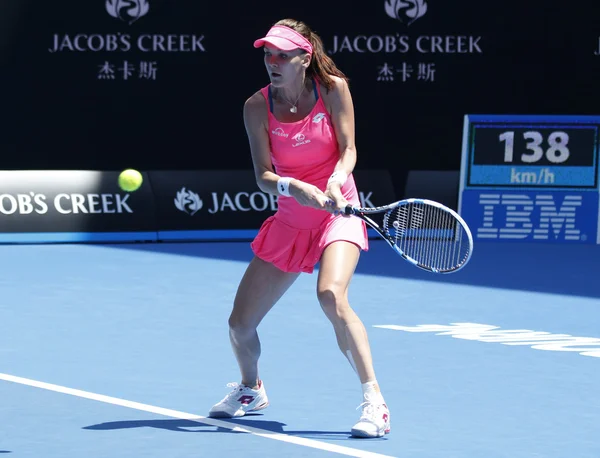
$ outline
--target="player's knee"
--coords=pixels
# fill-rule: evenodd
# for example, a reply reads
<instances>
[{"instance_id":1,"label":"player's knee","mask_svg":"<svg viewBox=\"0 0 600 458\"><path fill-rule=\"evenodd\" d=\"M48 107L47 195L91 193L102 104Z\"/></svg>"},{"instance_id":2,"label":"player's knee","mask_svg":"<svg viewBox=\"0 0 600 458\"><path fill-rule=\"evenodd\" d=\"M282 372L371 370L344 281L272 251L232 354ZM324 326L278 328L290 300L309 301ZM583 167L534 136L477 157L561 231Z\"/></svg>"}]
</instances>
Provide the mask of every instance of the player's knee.
<instances>
[{"instance_id":1,"label":"player's knee","mask_svg":"<svg viewBox=\"0 0 600 458\"><path fill-rule=\"evenodd\" d=\"M328 317L333 318L342 316L344 311L347 307L347 301L345 289L337 285L334 284L321 287L317 290L317 297L322 308Z\"/></svg>"},{"instance_id":2,"label":"player's knee","mask_svg":"<svg viewBox=\"0 0 600 458\"><path fill-rule=\"evenodd\" d=\"M244 334L251 333L255 331L257 327L256 320L248 313L240 312L238 308L234 307L234 310L231 314L228 320L229 329L237 334Z\"/></svg>"},{"instance_id":3,"label":"player's knee","mask_svg":"<svg viewBox=\"0 0 600 458\"><path fill-rule=\"evenodd\" d=\"M232 314L229 318L228 323L230 331L236 334L241 335L249 334L255 330L257 326L254 326L252 321L242 316Z\"/></svg>"}]
</instances>

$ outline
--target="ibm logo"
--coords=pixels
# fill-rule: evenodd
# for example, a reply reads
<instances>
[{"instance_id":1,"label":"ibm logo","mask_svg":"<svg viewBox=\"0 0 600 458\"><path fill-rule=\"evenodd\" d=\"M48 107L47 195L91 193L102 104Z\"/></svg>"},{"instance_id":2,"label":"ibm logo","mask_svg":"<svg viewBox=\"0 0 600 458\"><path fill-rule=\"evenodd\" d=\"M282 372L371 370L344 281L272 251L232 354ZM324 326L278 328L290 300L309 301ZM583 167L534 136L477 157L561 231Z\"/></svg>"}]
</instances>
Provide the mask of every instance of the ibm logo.
<instances>
[{"instance_id":1,"label":"ibm logo","mask_svg":"<svg viewBox=\"0 0 600 458\"><path fill-rule=\"evenodd\" d=\"M528 195L518 194L482 193L479 197L479 203L483 208L483 221L482 226L477 228L477 238L484 239L525 239L530 237L536 240L560 239L568 241L584 241L587 237L577 226L577 209L582 206L583 195L564 195L558 206L554 199L559 196L550 194L542 194Z\"/></svg>"}]
</instances>

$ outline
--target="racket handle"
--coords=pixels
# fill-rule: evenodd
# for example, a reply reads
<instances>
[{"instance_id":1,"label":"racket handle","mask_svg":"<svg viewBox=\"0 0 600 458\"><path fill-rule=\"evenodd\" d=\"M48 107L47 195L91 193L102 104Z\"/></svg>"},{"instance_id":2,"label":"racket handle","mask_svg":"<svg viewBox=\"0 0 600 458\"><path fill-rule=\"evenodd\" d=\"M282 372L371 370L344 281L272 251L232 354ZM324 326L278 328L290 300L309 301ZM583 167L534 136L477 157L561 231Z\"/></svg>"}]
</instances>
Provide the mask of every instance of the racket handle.
<instances>
[{"instance_id":1,"label":"racket handle","mask_svg":"<svg viewBox=\"0 0 600 458\"><path fill-rule=\"evenodd\" d=\"M351 215L355 213L354 209L351 204L348 204L345 208L343 212L343 214L347 215ZM328 200L328 202L326 202L330 205L335 205L335 202L332 200ZM333 214L342 214L342 212L337 212L337 211Z\"/></svg>"}]
</instances>

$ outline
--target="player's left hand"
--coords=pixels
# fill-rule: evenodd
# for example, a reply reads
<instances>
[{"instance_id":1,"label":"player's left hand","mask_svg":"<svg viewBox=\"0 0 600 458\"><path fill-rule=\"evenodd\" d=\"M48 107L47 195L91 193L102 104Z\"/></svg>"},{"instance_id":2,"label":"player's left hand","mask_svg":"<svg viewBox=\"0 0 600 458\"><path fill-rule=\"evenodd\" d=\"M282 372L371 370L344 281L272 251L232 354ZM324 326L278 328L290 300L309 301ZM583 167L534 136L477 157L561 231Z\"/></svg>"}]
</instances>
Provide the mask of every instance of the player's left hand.
<instances>
[{"instance_id":1,"label":"player's left hand","mask_svg":"<svg viewBox=\"0 0 600 458\"><path fill-rule=\"evenodd\" d=\"M340 215L346 216L345 211L345 207L349 204L346 199L342 196L341 190L330 187L324 194L329 198L326 209L331 213L335 215L342 214Z\"/></svg>"}]
</instances>

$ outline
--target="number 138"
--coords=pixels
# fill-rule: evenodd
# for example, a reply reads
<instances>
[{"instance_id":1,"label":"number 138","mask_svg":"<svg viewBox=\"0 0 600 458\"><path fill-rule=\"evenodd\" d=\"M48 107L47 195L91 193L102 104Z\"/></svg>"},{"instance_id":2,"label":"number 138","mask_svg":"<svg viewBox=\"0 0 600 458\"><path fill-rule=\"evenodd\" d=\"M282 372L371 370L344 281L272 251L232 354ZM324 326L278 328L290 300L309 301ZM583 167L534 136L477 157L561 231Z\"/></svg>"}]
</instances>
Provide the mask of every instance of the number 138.
<instances>
[{"instance_id":1,"label":"number 138","mask_svg":"<svg viewBox=\"0 0 600 458\"><path fill-rule=\"evenodd\" d=\"M569 141L569 137L567 133L560 131L552 132L548 137L548 148L545 152L541 146L545 137L539 132L535 131L528 131L523 133L523 137L526 142L526 148L528 152L521 154L521 161L525 163L534 163L546 156L547 160L553 163L561 163L566 161L570 157L570 152L567 146ZM515 131L507 131L499 135L499 141L505 142L504 153L504 162L513 162Z\"/></svg>"}]
</instances>

